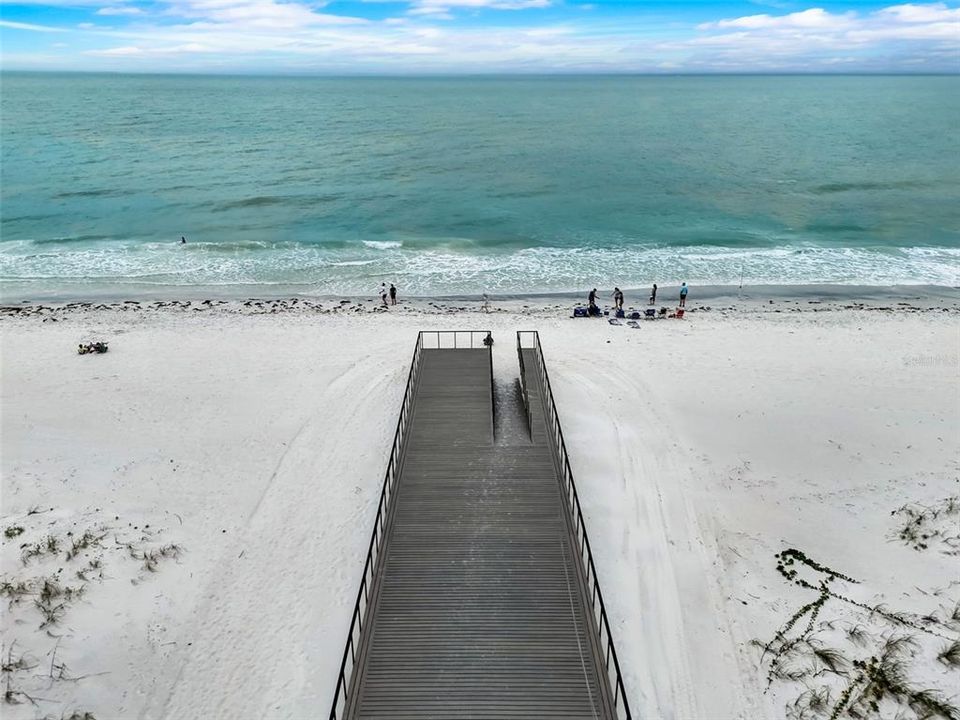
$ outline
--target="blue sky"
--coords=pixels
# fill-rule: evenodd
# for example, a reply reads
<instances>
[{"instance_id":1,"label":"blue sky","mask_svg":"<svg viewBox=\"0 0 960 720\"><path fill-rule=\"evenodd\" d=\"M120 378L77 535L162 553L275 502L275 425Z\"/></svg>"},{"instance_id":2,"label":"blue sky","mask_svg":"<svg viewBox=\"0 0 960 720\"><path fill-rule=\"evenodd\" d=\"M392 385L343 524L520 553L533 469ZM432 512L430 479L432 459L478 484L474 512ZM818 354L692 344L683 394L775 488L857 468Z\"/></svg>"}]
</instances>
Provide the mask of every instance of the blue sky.
<instances>
[{"instance_id":1,"label":"blue sky","mask_svg":"<svg viewBox=\"0 0 960 720\"><path fill-rule=\"evenodd\" d=\"M0 60L4 69L166 72L313 73L332 74L570 72L960 72L960 3L803 2L796 0L747 0L723 2L696 0L111 0L21 0L0 5Z\"/></svg>"}]
</instances>

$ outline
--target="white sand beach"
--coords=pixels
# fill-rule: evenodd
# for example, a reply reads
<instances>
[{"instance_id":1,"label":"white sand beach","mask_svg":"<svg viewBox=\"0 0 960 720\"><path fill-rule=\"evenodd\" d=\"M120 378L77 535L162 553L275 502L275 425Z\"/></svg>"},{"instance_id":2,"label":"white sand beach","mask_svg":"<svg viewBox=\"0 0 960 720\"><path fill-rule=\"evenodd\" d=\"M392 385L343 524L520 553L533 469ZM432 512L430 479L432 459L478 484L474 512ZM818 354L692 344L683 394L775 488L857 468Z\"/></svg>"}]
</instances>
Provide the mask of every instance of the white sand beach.
<instances>
[{"instance_id":1,"label":"white sand beach","mask_svg":"<svg viewBox=\"0 0 960 720\"><path fill-rule=\"evenodd\" d=\"M917 303L915 308L777 302L689 312L685 319L641 322L639 329L568 317L550 301L502 303L488 313L424 301L376 314L370 302L331 314L233 303L122 310L113 308L8 313L1 319L2 482L3 648L8 718L67 717L76 712L103 718L307 718L325 714L331 701L417 330L491 328L497 383L511 383L518 373L514 331L539 329L634 716L674 720L827 717L857 672L852 662L896 652L912 686L960 706L960 669L937 656L960 636L960 503L942 504L960 496L959 324L956 303ZM922 718L923 703L888 697L878 704L875 717ZM804 553L794 566L815 589L795 585L778 568L777 552ZM832 572L834 594L785 629L796 612L818 599L820 583ZM77 356L76 345L89 339L110 341L105 355ZM811 623L805 643L784 648L776 634L795 635ZM814 715L816 694L826 692L826 711ZM42 594L45 578L59 589Z\"/></svg>"}]
</instances>

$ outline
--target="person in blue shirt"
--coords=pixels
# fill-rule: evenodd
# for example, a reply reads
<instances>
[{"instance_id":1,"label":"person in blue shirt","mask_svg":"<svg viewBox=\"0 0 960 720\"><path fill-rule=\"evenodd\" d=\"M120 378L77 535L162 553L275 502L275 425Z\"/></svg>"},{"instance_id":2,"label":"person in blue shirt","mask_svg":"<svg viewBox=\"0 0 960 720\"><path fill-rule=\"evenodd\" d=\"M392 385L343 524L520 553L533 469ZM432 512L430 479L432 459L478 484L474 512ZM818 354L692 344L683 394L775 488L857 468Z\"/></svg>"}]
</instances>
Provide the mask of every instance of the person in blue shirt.
<instances>
[{"instance_id":1,"label":"person in blue shirt","mask_svg":"<svg viewBox=\"0 0 960 720\"><path fill-rule=\"evenodd\" d=\"M688 292L688 287L685 281L680 289L680 296L679 307L685 307L685 303Z\"/></svg>"}]
</instances>

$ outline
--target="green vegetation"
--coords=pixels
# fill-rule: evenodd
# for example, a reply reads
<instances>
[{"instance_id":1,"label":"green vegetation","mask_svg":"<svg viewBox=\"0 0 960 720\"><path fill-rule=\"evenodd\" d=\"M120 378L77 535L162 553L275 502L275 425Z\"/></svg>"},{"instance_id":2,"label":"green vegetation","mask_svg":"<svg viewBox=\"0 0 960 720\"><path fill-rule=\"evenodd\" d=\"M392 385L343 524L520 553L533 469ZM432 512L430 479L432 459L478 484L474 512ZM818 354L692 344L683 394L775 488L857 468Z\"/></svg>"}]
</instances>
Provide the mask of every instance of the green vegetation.
<instances>
[{"instance_id":1,"label":"green vegetation","mask_svg":"<svg viewBox=\"0 0 960 720\"><path fill-rule=\"evenodd\" d=\"M857 580L815 561L799 550L791 548L776 554L778 573L792 585L817 592L816 597L793 612L769 642L753 641L761 650L760 662L767 665L768 688L775 682L800 684L804 688L786 708L787 717L793 720L840 720L844 718L872 718L890 712L905 720L960 720L960 711L937 690L919 687L910 680L910 670L916 659L930 654L930 643L936 638L947 639L936 658L950 669L960 667L960 639L950 636L960 630L960 604L922 616L894 611L880 604L870 605L849 597L837 586L838 582L858 584ZM850 621L841 618L851 610L860 616ZM827 622L819 619L829 611Z\"/></svg>"}]
</instances>

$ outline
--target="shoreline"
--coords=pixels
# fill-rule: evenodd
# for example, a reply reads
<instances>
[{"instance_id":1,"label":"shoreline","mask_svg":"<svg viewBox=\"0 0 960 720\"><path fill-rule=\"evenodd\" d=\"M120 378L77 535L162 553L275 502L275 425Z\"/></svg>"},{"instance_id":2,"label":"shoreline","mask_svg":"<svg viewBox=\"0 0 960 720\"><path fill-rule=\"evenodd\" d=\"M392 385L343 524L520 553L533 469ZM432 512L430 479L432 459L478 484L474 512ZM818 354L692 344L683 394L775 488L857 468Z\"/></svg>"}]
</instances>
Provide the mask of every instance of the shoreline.
<instances>
[{"instance_id":1,"label":"shoreline","mask_svg":"<svg viewBox=\"0 0 960 720\"><path fill-rule=\"evenodd\" d=\"M0 318L40 316L55 320L95 311L142 312L212 312L223 314L297 313L304 314L386 313L435 315L462 312L516 313L526 315L565 316L576 306L585 305L585 293L545 293L482 295L401 296L398 305L384 308L376 296L343 294L338 295L264 294L246 296L220 295L215 288L193 288L176 296L120 295L51 300L31 299L0 301ZM877 286L816 285L767 285L740 289L734 286L693 286L687 305L687 313L747 311L783 312L860 310L886 312L960 312L960 288L931 285ZM649 308L647 289L624 289L627 312ZM674 308L678 303L674 287L659 288L656 307ZM612 300L603 289L600 293L601 308L612 309Z\"/></svg>"},{"instance_id":2,"label":"shoreline","mask_svg":"<svg viewBox=\"0 0 960 720\"><path fill-rule=\"evenodd\" d=\"M232 301L298 299L319 302L353 298L368 299L377 297L368 294L308 292L299 285L226 285L156 286L121 286L89 292L45 292L7 295L0 282L0 307L29 304L63 305L77 303L102 303L130 301L196 301L206 299ZM909 284L887 285L818 283L801 284L721 285L714 284L700 285L687 283L691 286L691 300L737 299L742 300L838 299L863 300L902 299L906 300L945 299L960 303L960 286L929 284ZM452 294L406 295L401 292L400 299L415 301L482 301L485 295L491 301L549 300L582 301L590 289L586 284L581 291ZM679 283L667 283L658 287L658 302L672 301L679 292ZM628 302L636 298L645 304L651 287L623 287ZM600 288L601 296L612 293L612 288Z\"/></svg>"}]
</instances>

